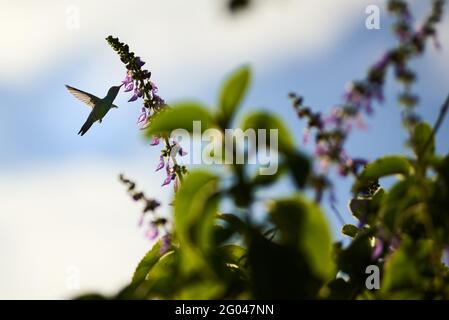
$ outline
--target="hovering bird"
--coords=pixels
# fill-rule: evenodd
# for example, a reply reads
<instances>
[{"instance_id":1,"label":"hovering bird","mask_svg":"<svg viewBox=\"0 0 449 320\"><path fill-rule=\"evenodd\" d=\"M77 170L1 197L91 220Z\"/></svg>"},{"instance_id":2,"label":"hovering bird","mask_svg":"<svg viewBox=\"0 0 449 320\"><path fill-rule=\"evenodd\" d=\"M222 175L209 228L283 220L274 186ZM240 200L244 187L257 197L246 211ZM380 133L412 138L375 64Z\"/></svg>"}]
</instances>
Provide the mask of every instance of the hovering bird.
<instances>
[{"instance_id":1,"label":"hovering bird","mask_svg":"<svg viewBox=\"0 0 449 320\"><path fill-rule=\"evenodd\" d=\"M94 122L98 121L101 123L103 118L108 112L112 108L118 108L113 102L118 94L118 93L122 85L118 86L112 86L105 97L101 99L91 94L67 85L65 86L71 94L76 98L88 105L92 110L88 117L86 121L83 125L78 133L82 136L87 132Z\"/></svg>"}]
</instances>

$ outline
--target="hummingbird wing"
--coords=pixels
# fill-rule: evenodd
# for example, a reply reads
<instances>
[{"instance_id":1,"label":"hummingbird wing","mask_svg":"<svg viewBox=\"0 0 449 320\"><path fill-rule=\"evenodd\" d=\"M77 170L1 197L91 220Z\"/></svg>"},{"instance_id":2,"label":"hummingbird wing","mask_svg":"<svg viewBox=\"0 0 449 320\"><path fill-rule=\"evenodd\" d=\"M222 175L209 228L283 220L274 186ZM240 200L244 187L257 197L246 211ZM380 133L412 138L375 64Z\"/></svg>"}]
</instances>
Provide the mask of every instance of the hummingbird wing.
<instances>
[{"instance_id":1,"label":"hummingbird wing","mask_svg":"<svg viewBox=\"0 0 449 320\"><path fill-rule=\"evenodd\" d=\"M92 108L93 108L99 103L101 99L91 94L75 88L70 86L66 85L66 87L68 90L74 97L83 102Z\"/></svg>"}]
</instances>

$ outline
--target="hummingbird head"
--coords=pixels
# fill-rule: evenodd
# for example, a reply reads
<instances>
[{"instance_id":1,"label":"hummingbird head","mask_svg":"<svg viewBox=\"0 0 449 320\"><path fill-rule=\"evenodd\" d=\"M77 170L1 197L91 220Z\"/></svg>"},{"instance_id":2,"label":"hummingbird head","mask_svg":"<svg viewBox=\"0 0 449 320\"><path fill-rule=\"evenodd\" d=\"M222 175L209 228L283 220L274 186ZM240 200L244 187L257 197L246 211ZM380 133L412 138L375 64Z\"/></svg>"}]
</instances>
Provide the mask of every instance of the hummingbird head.
<instances>
[{"instance_id":1,"label":"hummingbird head","mask_svg":"<svg viewBox=\"0 0 449 320\"><path fill-rule=\"evenodd\" d=\"M117 96L118 93L120 89L123 85L124 84L117 86L112 86L109 90L107 95L110 96L115 96L113 97Z\"/></svg>"}]
</instances>

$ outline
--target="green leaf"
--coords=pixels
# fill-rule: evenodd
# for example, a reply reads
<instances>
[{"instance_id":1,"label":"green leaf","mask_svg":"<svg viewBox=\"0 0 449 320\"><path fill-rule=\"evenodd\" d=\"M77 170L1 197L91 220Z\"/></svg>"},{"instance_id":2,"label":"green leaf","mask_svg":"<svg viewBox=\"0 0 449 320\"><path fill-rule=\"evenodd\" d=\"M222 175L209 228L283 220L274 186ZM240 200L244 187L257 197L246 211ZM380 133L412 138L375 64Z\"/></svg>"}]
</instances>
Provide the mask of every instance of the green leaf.
<instances>
[{"instance_id":1,"label":"green leaf","mask_svg":"<svg viewBox=\"0 0 449 320\"><path fill-rule=\"evenodd\" d=\"M227 222L230 226L233 229L237 232L243 234L247 231L247 227L245 223L240 218L233 214L223 213L218 216L218 218L222 220Z\"/></svg>"},{"instance_id":2,"label":"green leaf","mask_svg":"<svg viewBox=\"0 0 449 320\"><path fill-rule=\"evenodd\" d=\"M219 105L224 128L228 127L227 126L233 118L246 93L250 83L251 73L251 69L247 66L243 66L237 70L226 79L222 88L220 95L220 101Z\"/></svg>"},{"instance_id":3,"label":"green leaf","mask_svg":"<svg viewBox=\"0 0 449 320\"><path fill-rule=\"evenodd\" d=\"M373 226L378 215L378 212L380 208L382 200L386 192L382 189L379 189L372 198L351 199L349 203L349 207L351 212L358 220Z\"/></svg>"},{"instance_id":4,"label":"green leaf","mask_svg":"<svg viewBox=\"0 0 449 320\"><path fill-rule=\"evenodd\" d=\"M256 299L312 299L316 298L319 290L324 283L323 279L319 278L313 270L304 256L298 249L291 245L283 245L270 241L253 229L253 233L248 239L248 262L249 262L253 296Z\"/></svg>"},{"instance_id":5,"label":"green leaf","mask_svg":"<svg viewBox=\"0 0 449 320\"><path fill-rule=\"evenodd\" d=\"M246 115L241 126L243 130L252 129L256 130L256 136L258 132L257 130L266 130L266 141L261 141L268 147L272 148L277 149L275 145L271 145L270 130L277 130L278 144L278 148L283 151L290 151L293 149L294 145L291 135L281 118L273 114L263 111L254 111Z\"/></svg>"},{"instance_id":6,"label":"green leaf","mask_svg":"<svg viewBox=\"0 0 449 320\"><path fill-rule=\"evenodd\" d=\"M363 229L358 232L357 236L353 239L348 247L337 251L337 262L339 270L350 276L351 280L355 282L355 283L363 281L366 277L365 270L368 265L372 264L372 260L371 258L372 252L371 239L372 235L370 230Z\"/></svg>"},{"instance_id":7,"label":"green leaf","mask_svg":"<svg viewBox=\"0 0 449 320\"><path fill-rule=\"evenodd\" d=\"M419 123L415 128L413 134L411 138L411 143L414 151L418 158L425 158L433 154L435 150L435 142L433 134L433 129L429 124L425 123Z\"/></svg>"},{"instance_id":8,"label":"green leaf","mask_svg":"<svg viewBox=\"0 0 449 320\"><path fill-rule=\"evenodd\" d=\"M151 137L155 135L168 135L173 131L177 129L184 129L191 133L193 132L193 125L194 121L199 121L201 126L201 131L200 133L214 126L214 121L209 111L201 104L193 102L186 102L173 105L169 108L160 111L152 117L150 124L145 133L147 137Z\"/></svg>"},{"instance_id":9,"label":"green leaf","mask_svg":"<svg viewBox=\"0 0 449 320\"><path fill-rule=\"evenodd\" d=\"M412 172L412 167L408 159L403 156L395 155L391 155L380 158L373 162L369 163L363 171L359 175L356 182L353 187L353 191L357 192L363 186L370 182L375 181L380 178L392 175L401 174L399 175L409 176Z\"/></svg>"},{"instance_id":10,"label":"green leaf","mask_svg":"<svg viewBox=\"0 0 449 320\"><path fill-rule=\"evenodd\" d=\"M173 299L173 294L182 284L182 278L178 277L179 259L179 255L178 250L174 251L171 251L162 256L155 265L151 268L146 277L147 280L143 282L140 288L137 289L140 291L146 291L151 296L157 298L163 297Z\"/></svg>"},{"instance_id":11,"label":"green leaf","mask_svg":"<svg viewBox=\"0 0 449 320\"><path fill-rule=\"evenodd\" d=\"M132 279L132 283L135 284L139 283L145 280L146 277L149 272L155 264L159 261L160 255L160 241L158 241L158 242L154 244L152 248L142 259L139 263L135 271Z\"/></svg>"},{"instance_id":12,"label":"green leaf","mask_svg":"<svg viewBox=\"0 0 449 320\"><path fill-rule=\"evenodd\" d=\"M180 252L184 271L189 273L202 268L207 268L206 258L213 248L215 242L213 234L214 230L214 221L217 216L218 200L215 196L218 179L215 175L204 171L192 171L186 177L176 195L175 200L175 214L174 218L178 237L182 247Z\"/></svg>"},{"instance_id":13,"label":"green leaf","mask_svg":"<svg viewBox=\"0 0 449 320\"><path fill-rule=\"evenodd\" d=\"M304 256L311 269L319 278L326 279L330 276L333 269L333 264L331 258L331 250L332 248L330 230L324 215L318 205L303 198L298 196L290 199L276 201L270 211L273 221L280 231L282 243L296 246Z\"/></svg>"},{"instance_id":14,"label":"green leaf","mask_svg":"<svg viewBox=\"0 0 449 320\"><path fill-rule=\"evenodd\" d=\"M342 232L343 234L348 236L352 238L354 238L357 234L359 231L359 229L355 226L351 224L347 224L342 227Z\"/></svg>"},{"instance_id":15,"label":"green leaf","mask_svg":"<svg viewBox=\"0 0 449 320\"><path fill-rule=\"evenodd\" d=\"M397 232L404 228L411 223L415 231L423 227L426 222L422 220L426 214L427 211L423 205L430 190L427 184L423 184L412 176L395 184L385 196L381 205L380 213L384 226L388 228L391 232Z\"/></svg>"},{"instance_id":16,"label":"green leaf","mask_svg":"<svg viewBox=\"0 0 449 320\"><path fill-rule=\"evenodd\" d=\"M394 296L403 295L413 298L419 298L424 292L429 291L429 285L435 281L435 270L432 261L432 250L434 243L430 240L412 240L408 237L404 236L401 240L401 247L391 255L385 262L384 275L381 285L382 296L390 299L393 293Z\"/></svg>"}]
</instances>

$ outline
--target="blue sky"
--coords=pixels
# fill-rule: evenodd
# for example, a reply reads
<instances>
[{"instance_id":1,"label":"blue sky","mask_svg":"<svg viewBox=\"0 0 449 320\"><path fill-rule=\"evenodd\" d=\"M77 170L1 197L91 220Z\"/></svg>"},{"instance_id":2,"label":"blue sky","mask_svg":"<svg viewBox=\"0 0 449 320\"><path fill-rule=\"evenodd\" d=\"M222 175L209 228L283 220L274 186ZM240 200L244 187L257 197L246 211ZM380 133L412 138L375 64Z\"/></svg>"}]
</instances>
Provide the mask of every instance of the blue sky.
<instances>
[{"instance_id":1,"label":"blue sky","mask_svg":"<svg viewBox=\"0 0 449 320\"><path fill-rule=\"evenodd\" d=\"M140 108L139 102L127 103L128 94L120 93L116 104L121 107L110 112L101 125L96 124L83 138L76 135L89 110L65 91L64 83L102 96L111 85L118 84L124 76L123 66L103 39L110 34L119 36L146 60L162 95L170 102L193 98L214 106L221 79L242 63L250 63L254 72L253 85L242 112L261 107L275 112L284 118L300 144L303 125L296 116L287 98L287 93L293 90L304 96L306 104L324 112L340 101L347 81L363 77L368 66L377 60L394 41L389 30L388 18L382 6L380 30L366 30L364 10L367 4L383 1L303 1L285 0L279 7L265 0L247 14L232 18L222 13L222 3L199 0L194 7L177 0L169 4L162 1L151 1L147 3L111 1L107 9L85 1L46 2L39 14L33 13L33 1L0 6L0 12L9 12L5 24L13 21L5 40L10 50L0 52L0 186L0 249L6 262L1 265L7 272L0 273L0 297L62 298L90 289L112 291L126 282L136 263L149 246L136 226L139 209L128 197L115 176L122 171L136 179L148 193L168 200L170 191L159 188L163 175L154 173L158 150L150 147L142 138L135 124ZM404 152L405 133L399 126L400 112L394 97L399 88L390 78L387 87L385 104L377 107L374 115L368 119L369 129L353 135L347 144L350 154L371 159L386 153ZM420 114L433 123L449 88L449 25L441 26L442 52L430 47L424 58L413 64L420 75L415 90L421 97ZM347 222L351 222L346 207L351 181L337 178L339 207ZM80 29L70 30L66 26L67 8L79 9ZM449 125L445 123L439 133L438 151L447 153ZM71 266L80 272L80 287L72 288L66 284ZM335 235L340 227L333 214L329 213ZM14 21L25 16L24 25L14 25ZM413 2L422 14L422 3ZM25 276L26 281L16 285ZM103 15L94 14L102 9ZM142 10L132 11L141 5Z\"/></svg>"}]
</instances>

